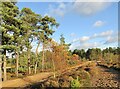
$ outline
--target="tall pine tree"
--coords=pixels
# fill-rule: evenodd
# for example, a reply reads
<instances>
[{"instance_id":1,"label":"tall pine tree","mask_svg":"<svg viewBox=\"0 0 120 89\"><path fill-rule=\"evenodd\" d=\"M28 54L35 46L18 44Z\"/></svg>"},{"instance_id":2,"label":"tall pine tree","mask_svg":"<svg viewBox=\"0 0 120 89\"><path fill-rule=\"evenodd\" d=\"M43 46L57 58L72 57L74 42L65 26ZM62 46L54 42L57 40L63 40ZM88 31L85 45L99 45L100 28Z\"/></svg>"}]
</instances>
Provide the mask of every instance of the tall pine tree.
<instances>
[{"instance_id":1,"label":"tall pine tree","mask_svg":"<svg viewBox=\"0 0 120 89\"><path fill-rule=\"evenodd\" d=\"M17 45L14 44L17 44L16 37L17 39L17 34L19 34L20 30L19 28L21 23L21 22L18 18L19 10L17 6L15 4L17 3L13 2L9 1L10 2L2 2L2 6L1 13L2 17L1 18L1 30L0 28L1 32L1 38L2 36L1 47L0 47L2 50L2 54L4 55L3 59L4 63L4 68L3 66L4 72L4 80L6 80L6 54L7 50L9 52L15 52L15 54L17 49L18 49ZM17 65L16 70L16 74L18 77L18 65L17 60L18 62L18 58L17 56L16 63L16 67Z\"/></svg>"}]
</instances>

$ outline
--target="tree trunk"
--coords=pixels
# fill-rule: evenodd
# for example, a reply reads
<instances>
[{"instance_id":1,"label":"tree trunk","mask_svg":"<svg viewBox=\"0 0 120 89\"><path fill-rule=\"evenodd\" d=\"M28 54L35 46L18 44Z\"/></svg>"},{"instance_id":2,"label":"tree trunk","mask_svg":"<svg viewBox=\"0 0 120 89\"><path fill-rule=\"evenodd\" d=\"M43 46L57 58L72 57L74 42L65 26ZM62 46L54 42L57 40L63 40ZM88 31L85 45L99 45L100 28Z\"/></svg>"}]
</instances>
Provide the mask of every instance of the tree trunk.
<instances>
[{"instance_id":1,"label":"tree trunk","mask_svg":"<svg viewBox=\"0 0 120 89\"><path fill-rule=\"evenodd\" d=\"M39 40L36 50L36 55L38 58L38 49L40 45L40 41Z\"/></svg>"},{"instance_id":2,"label":"tree trunk","mask_svg":"<svg viewBox=\"0 0 120 89\"><path fill-rule=\"evenodd\" d=\"M8 80L7 79L6 70L6 51L5 49L4 56L3 62L4 60L3 64L4 62L3 66L4 76L4 81Z\"/></svg>"},{"instance_id":3,"label":"tree trunk","mask_svg":"<svg viewBox=\"0 0 120 89\"><path fill-rule=\"evenodd\" d=\"M37 71L37 62L35 62L35 67L34 72L36 75Z\"/></svg>"},{"instance_id":4,"label":"tree trunk","mask_svg":"<svg viewBox=\"0 0 120 89\"><path fill-rule=\"evenodd\" d=\"M44 44L43 42L43 47L42 52L43 50L42 57L42 72L44 69Z\"/></svg>"},{"instance_id":5,"label":"tree trunk","mask_svg":"<svg viewBox=\"0 0 120 89\"><path fill-rule=\"evenodd\" d=\"M54 79L56 77L55 72L55 65L53 57L54 51L52 55L52 60L54 73Z\"/></svg>"},{"instance_id":6,"label":"tree trunk","mask_svg":"<svg viewBox=\"0 0 120 89\"><path fill-rule=\"evenodd\" d=\"M18 78L18 71L19 63L18 65L19 61L19 54L17 50L16 55L16 69L15 73Z\"/></svg>"},{"instance_id":7,"label":"tree trunk","mask_svg":"<svg viewBox=\"0 0 120 89\"><path fill-rule=\"evenodd\" d=\"M28 74L31 74L30 62L30 50L28 48Z\"/></svg>"},{"instance_id":8,"label":"tree trunk","mask_svg":"<svg viewBox=\"0 0 120 89\"><path fill-rule=\"evenodd\" d=\"M28 58L28 74L31 74L30 62L30 58Z\"/></svg>"},{"instance_id":9,"label":"tree trunk","mask_svg":"<svg viewBox=\"0 0 120 89\"><path fill-rule=\"evenodd\" d=\"M36 58L35 65L34 72L36 75L37 67L38 55L38 49L40 45L40 41L39 40L36 50Z\"/></svg>"}]
</instances>

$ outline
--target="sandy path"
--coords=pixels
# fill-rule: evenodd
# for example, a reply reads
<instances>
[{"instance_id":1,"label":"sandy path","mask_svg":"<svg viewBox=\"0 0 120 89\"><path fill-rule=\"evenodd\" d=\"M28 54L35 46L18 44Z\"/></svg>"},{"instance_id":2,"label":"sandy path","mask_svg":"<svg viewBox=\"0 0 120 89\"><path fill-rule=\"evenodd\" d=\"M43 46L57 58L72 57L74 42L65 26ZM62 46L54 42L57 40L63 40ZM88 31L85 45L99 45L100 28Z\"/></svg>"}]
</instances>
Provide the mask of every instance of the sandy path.
<instances>
[{"instance_id":1,"label":"sandy path","mask_svg":"<svg viewBox=\"0 0 120 89\"><path fill-rule=\"evenodd\" d=\"M24 87L28 85L32 85L31 84L44 81L46 78L47 80L49 76L50 77L54 75L54 73L52 72L42 72L44 73L39 73L34 75L25 77L23 78L18 78L13 80L9 80L2 82L2 87ZM57 73L61 74L66 72L70 70L79 68L79 67L87 65L89 62L84 62L86 63L82 63L78 65L71 67L68 68L63 70L64 71L57 71L56 74L59 74Z\"/></svg>"},{"instance_id":2,"label":"sandy path","mask_svg":"<svg viewBox=\"0 0 120 89\"><path fill-rule=\"evenodd\" d=\"M37 82L40 82L40 80L43 80L53 75L53 72L48 72L50 73L39 73L31 76L23 77L25 78L20 78L12 80L9 80L2 82L2 87L23 87L30 84Z\"/></svg>"}]
</instances>

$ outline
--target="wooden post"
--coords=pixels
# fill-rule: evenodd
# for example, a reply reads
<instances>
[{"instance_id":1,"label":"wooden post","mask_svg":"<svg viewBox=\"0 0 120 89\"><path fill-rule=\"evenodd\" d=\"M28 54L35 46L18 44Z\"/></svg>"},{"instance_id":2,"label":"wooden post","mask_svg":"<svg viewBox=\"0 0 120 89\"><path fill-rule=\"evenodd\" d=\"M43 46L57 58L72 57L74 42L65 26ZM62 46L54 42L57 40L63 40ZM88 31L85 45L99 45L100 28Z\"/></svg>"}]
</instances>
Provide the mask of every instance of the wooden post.
<instances>
[{"instance_id":1,"label":"wooden post","mask_svg":"<svg viewBox=\"0 0 120 89\"><path fill-rule=\"evenodd\" d=\"M2 58L0 53L0 89L2 89Z\"/></svg>"},{"instance_id":2,"label":"wooden post","mask_svg":"<svg viewBox=\"0 0 120 89\"><path fill-rule=\"evenodd\" d=\"M4 80L2 81L6 81L7 80L6 69L6 55L4 55L4 59L2 60L4 60L3 64L3 68L4 74L3 76Z\"/></svg>"},{"instance_id":3,"label":"wooden post","mask_svg":"<svg viewBox=\"0 0 120 89\"><path fill-rule=\"evenodd\" d=\"M15 73L18 78L18 70L19 64L18 66L19 58L19 54L20 53L16 52L16 69Z\"/></svg>"}]
</instances>

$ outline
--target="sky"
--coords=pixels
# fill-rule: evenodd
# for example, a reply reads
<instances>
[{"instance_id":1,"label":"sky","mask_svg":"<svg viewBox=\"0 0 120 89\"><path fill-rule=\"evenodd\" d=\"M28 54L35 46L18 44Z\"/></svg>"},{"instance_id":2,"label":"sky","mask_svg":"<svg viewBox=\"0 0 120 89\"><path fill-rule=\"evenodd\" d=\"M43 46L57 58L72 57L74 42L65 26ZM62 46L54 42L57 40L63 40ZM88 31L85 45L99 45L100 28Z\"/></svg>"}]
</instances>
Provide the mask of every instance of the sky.
<instances>
[{"instance_id":1,"label":"sky","mask_svg":"<svg viewBox=\"0 0 120 89\"><path fill-rule=\"evenodd\" d=\"M56 20L60 25L56 30L55 28L55 32L52 37L56 42L59 42L60 35L63 34L65 38L66 43L71 43L70 50L79 49L98 48L103 48L101 49L108 47L118 47L118 3L116 2L103 2L106 0L102 0L102 2L93 2L96 0L91 0L89 2L78 2L78 0L77 0L73 2L18 2L17 5L18 6L20 10L25 7L31 8L34 13L40 14L43 16L47 15L50 16L54 17ZM37 42L33 43L33 51L36 47L36 43Z\"/></svg>"}]
</instances>

